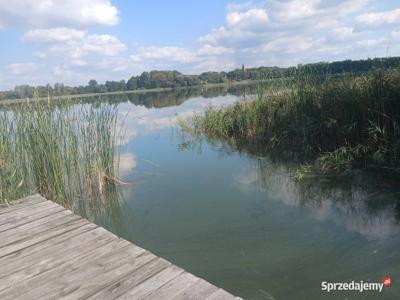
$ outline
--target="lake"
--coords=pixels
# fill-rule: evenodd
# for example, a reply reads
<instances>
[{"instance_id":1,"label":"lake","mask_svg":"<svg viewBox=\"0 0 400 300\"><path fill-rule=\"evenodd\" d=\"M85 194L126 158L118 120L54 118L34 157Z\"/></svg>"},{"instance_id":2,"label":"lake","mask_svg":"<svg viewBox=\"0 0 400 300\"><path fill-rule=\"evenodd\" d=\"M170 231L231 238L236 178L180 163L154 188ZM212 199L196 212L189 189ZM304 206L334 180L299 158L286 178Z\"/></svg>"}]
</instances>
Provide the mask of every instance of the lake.
<instances>
[{"instance_id":1,"label":"lake","mask_svg":"<svg viewBox=\"0 0 400 300\"><path fill-rule=\"evenodd\" d=\"M292 179L293 163L274 157L254 157L235 151L217 143L202 141L186 142L176 125L177 120L203 111L209 105L228 105L252 93L242 87L233 88L182 90L170 92L123 95L82 99L77 102L97 104L102 101L118 106L119 111L125 118L126 133L121 145L120 179L129 184L120 186L122 197L120 204L95 212L86 212L90 219L120 236L143 247L230 292L247 299L400 299L400 193L399 178L382 174L358 172L351 177L341 178L310 178L300 184ZM385 275L393 279L393 286L383 288L383 292L367 291L362 293L338 291L329 293L321 290L321 281L334 282L380 282Z\"/></svg>"}]
</instances>

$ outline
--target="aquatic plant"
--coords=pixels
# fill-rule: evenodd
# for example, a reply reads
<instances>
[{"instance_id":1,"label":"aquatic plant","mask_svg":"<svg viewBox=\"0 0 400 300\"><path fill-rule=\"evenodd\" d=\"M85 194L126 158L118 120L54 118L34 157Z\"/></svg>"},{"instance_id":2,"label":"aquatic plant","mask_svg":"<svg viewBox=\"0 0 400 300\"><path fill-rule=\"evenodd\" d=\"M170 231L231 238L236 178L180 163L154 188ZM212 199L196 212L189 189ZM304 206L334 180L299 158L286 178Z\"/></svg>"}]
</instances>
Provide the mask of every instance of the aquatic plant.
<instances>
[{"instance_id":1,"label":"aquatic plant","mask_svg":"<svg viewBox=\"0 0 400 300\"><path fill-rule=\"evenodd\" d=\"M209 140L218 139L240 149L247 149L251 152L255 145L267 152L280 152L309 163L316 159L316 163L323 172L343 173L348 171L356 165L369 166L377 166L397 170L400 163L400 70L386 70L377 69L362 75L346 74L339 76L317 76L311 73L299 72L289 79L268 81L261 88L255 100L245 100L228 107L219 108L209 107L203 115L197 115L191 119L182 127L185 131L197 136L201 135L206 136Z\"/></svg>"},{"instance_id":2,"label":"aquatic plant","mask_svg":"<svg viewBox=\"0 0 400 300\"><path fill-rule=\"evenodd\" d=\"M116 146L120 133L118 122L118 113L115 107L108 105L101 105L95 108L88 105L75 106L69 102L53 102L49 98L47 102L37 101L16 106L9 110L4 109L0 113L0 203L7 203L11 201L36 192L65 206L71 208L81 200L100 199L110 185L114 185L118 168L118 151Z\"/></svg>"}]
</instances>

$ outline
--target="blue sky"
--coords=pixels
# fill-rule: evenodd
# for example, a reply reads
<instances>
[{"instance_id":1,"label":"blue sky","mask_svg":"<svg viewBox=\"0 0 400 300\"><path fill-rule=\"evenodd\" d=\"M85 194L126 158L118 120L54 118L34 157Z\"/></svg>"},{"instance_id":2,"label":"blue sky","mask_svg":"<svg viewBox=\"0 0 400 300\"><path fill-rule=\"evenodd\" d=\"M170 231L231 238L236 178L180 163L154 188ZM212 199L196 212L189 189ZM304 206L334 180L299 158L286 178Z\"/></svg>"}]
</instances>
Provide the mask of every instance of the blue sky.
<instances>
[{"instance_id":1,"label":"blue sky","mask_svg":"<svg viewBox=\"0 0 400 300\"><path fill-rule=\"evenodd\" d=\"M231 70L244 64L248 66L287 66L302 63L400 55L400 2L396 0L291 0L235 1L216 0L188 1L177 0L163 1L53 0L20 0L6 1L0 0L0 34L1 38L0 57L0 89L7 89L19 84L40 84L62 82L72 85L85 84L91 77L101 82L108 79L125 79L144 71L174 69L186 73L194 74L211 70Z\"/></svg>"}]
</instances>

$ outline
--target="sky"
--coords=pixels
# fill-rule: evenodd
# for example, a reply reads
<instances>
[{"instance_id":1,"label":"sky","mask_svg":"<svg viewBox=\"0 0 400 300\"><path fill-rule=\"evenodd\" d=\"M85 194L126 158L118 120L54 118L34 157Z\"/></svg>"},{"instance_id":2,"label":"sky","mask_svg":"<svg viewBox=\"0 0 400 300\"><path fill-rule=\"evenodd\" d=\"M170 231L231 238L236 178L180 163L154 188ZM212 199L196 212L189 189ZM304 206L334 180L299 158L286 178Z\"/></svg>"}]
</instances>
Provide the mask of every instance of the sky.
<instances>
[{"instance_id":1,"label":"sky","mask_svg":"<svg viewBox=\"0 0 400 300\"><path fill-rule=\"evenodd\" d=\"M176 70L188 74L198 74L205 71L228 71L244 65L248 67L267 66L289 66L311 62L395 56L400 56L400 0L276 0L254 1L212 0L127 1L117 0L0 0L0 89L12 89L15 85L26 84L34 85L61 82L70 85L86 84L91 78L98 81L127 79L144 71L157 70Z\"/></svg>"}]
</instances>

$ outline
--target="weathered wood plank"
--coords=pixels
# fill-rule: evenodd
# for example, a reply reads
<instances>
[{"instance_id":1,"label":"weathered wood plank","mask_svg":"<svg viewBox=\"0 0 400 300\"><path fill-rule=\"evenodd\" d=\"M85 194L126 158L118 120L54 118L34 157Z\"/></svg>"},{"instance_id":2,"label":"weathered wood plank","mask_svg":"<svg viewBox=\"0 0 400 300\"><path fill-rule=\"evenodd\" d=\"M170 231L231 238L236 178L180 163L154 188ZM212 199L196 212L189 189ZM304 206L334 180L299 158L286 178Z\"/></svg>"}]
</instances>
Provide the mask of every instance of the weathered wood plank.
<instances>
[{"instance_id":1,"label":"weathered wood plank","mask_svg":"<svg viewBox=\"0 0 400 300\"><path fill-rule=\"evenodd\" d=\"M170 266L172 264L162 258L158 258L151 261L147 264L136 270L135 269L133 273L129 274L124 278L110 285L105 288L100 290L94 294L86 299L98 300L102 300L114 299L119 296L127 292L139 284Z\"/></svg>"},{"instance_id":2,"label":"weathered wood plank","mask_svg":"<svg viewBox=\"0 0 400 300\"><path fill-rule=\"evenodd\" d=\"M87 255L83 255L82 259L77 258L65 264L55 267L48 271L37 275L24 281L15 283L11 286L1 291L0 292L0 299L24 299L28 298L33 299L55 299L55 297L51 297L52 290L55 293L60 293L64 292L64 288L70 289L74 289L75 286L73 282L75 280L79 280L83 281L90 277L91 273L95 270L98 272L102 272L102 264L101 259L106 257L111 253L117 253L129 245L123 240L117 239L97 248L90 253L94 256ZM49 283L56 280L60 280L60 278L65 278L59 282L58 286L51 286ZM95 267L89 268L85 268L83 267L88 261L93 263ZM76 274L78 276L70 276ZM81 264L83 260L85 263Z\"/></svg>"},{"instance_id":3,"label":"weathered wood plank","mask_svg":"<svg viewBox=\"0 0 400 300\"><path fill-rule=\"evenodd\" d=\"M38 194L30 196L29 196L16 201L13 201L10 206L9 206L2 208L0 206L0 215L6 214L21 209L25 209L29 207L33 207L36 204L47 201L48 200Z\"/></svg>"},{"instance_id":4,"label":"weathered wood plank","mask_svg":"<svg viewBox=\"0 0 400 300\"><path fill-rule=\"evenodd\" d=\"M156 289L160 288L164 284L173 279L179 275L184 272L184 270L174 265L171 265L162 271L153 276L147 280L136 286L125 293L115 299L142 299Z\"/></svg>"},{"instance_id":5,"label":"weathered wood plank","mask_svg":"<svg viewBox=\"0 0 400 300\"><path fill-rule=\"evenodd\" d=\"M177 299L234 299L234 296L191 274L163 259L118 237L104 229L85 220L60 206L37 195L22 199L12 207L0 210L0 299Z\"/></svg>"},{"instance_id":6,"label":"weathered wood plank","mask_svg":"<svg viewBox=\"0 0 400 300\"><path fill-rule=\"evenodd\" d=\"M224 300L241 299L239 298L233 297L233 296L224 290L223 289L219 289L215 292L213 293L208 297L204 299L209 300Z\"/></svg>"},{"instance_id":7,"label":"weathered wood plank","mask_svg":"<svg viewBox=\"0 0 400 300\"><path fill-rule=\"evenodd\" d=\"M10 260L14 259L19 260L25 257L36 253L41 252L56 246L59 244L69 240L85 232L93 230L99 227L92 223L88 223L88 224L72 229L57 236L52 237L45 242L32 245L29 247L21 249L10 254L6 256L0 258L0 265Z\"/></svg>"},{"instance_id":8,"label":"weathered wood plank","mask_svg":"<svg viewBox=\"0 0 400 300\"><path fill-rule=\"evenodd\" d=\"M20 214L20 215L14 217L14 219L8 219L7 221L3 222L2 221L0 216L0 222L2 222L2 224L0 224L0 232L2 232L10 229L36 220L52 214L63 210L63 208L59 206L55 206L51 203L49 204L45 202L43 202L38 205L43 205L44 203L44 207L42 206L36 210L33 210L32 214L29 214L29 212L25 212Z\"/></svg>"},{"instance_id":9,"label":"weathered wood plank","mask_svg":"<svg viewBox=\"0 0 400 300\"><path fill-rule=\"evenodd\" d=\"M48 230L65 223L68 221L79 219L80 217L66 210L57 211L57 212L53 214L23 225L16 227L0 233L0 248L4 245L33 236L41 232Z\"/></svg>"},{"instance_id":10,"label":"weathered wood plank","mask_svg":"<svg viewBox=\"0 0 400 300\"><path fill-rule=\"evenodd\" d=\"M97 255L100 251L104 251L104 249L110 249L110 245L114 243L114 247L118 241L114 240L105 240L85 246L85 251L79 252L73 251L65 253L63 258L55 257L54 259L48 258L44 259L38 263L12 273L5 277L0 283L0 292L7 290L9 291L18 287L19 283L22 282L28 283L30 279L34 278L37 280L41 278L46 282L60 278L59 275L70 271L71 262L76 262L82 260L84 260L93 255ZM51 274L57 274L55 278L47 276Z\"/></svg>"},{"instance_id":11,"label":"weathered wood plank","mask_svg":"<svg viewBox=\"0 0 400 300\"><path fill-rule=\"evenodd\" d=\"M4 256L8 255L14 252L33 245L38 243L43 242L53 237L73 229L87 224L87 220L79 219L69 223L65 226L57 228L51 231L40 234L35 237L18 243L7 245L1 248L0 249L0 258Z\"/></svg>"},{"instance_id":12,"label":"weathered wood plank","mask_svg":"<svg viewBox=\"0 0 400 300\"><path fill-rule=\"evenodd\" d=\"M83 299L98 292L111 284L118 282L127 275L130 274L153 260L158 258L151 253L146 251L141 255L134 257L130 259L125 263L118 267L109 271L102 272L91 278L87 280L80 282L79 288L65 295L60 297L60 299L68 299L72 300L77 299Z\"/></svg>"},{"instance_id":13,"label":"weathered wood plank","mask_svg":"<svg viewBox=\"0 0 400 300\"><path fill-rule=\"evenodd\" d=\"M196 284L200 279L189 273L185 272L179 275L162 286L144 297L143 299L172 299L178 294L182 291L188 290L192 286Z\"/></svg>"},{"instance_id":14,"label":"weathered wood plank","mask_svg":"<svg viewBox=\"0 0 400 300\"><path fill-rule=\"evenodd\" d=\"M181 291L172 298L169 299L180 300L202 300L206 298L218 290L217 286L212 285L208 282L202 279L200 279L200 280L188 289L185 289Z\"/></svg>"},{"instance_id":15,"label":"weathered wood plank","mask_svg":"<svg viewBox=\"0 0 400 300\"><path fill-rule=\"evenodd\" d=\"M119 239L112 235L105 235L103 228L98 227L93 230L84 232L52 247L47 248L42 251L31 254L24 257L18 257L6 260L2 263L2 267L0 270L0 278L5 276L8 274L10 278L16 276L16 273L21 270L26 273L37 275L33 270L24 270L30 267L41 266L40 271L46 271L65 262L70 262L77 257L81 258L92 250L104 245L108 242ZM0 288L3 283L4 282L0 282Z\"/></svg>"},{"instance_id":16,"label":"weathered wood plank","mask_svg":"<svg viewBox=\"0 0 400 300\"><path fill-rule=\"evenodd\" d=\"M3 224L11 222L16 222L22 219L27 218L32 218L37 214L41 212L46 209L55 207L54 203L50 201L44 201L46 202L41 202L28 209L29 208L19 209L15 211L16 212L0 215L0 225Z\"/></svg>"},{"instance_id":17,"label":"weathered wood plank","mask_svg":"<svg viewBox=\"0 0 400 300\"><path fill-rule=\"evenodd\" d=\"M104 272L108 272L129 263L129 259L135 258L146 251L125 241L120 239L95 250L94 256L85 257L84 260L75 260L66 264L61 267L55 268L32 278L22 283L16 284L12 288L0 293L0 299L26 299L28 295L34 299L41 299L46 298L57 299L78 289L81 284L93 277Z\"/></svg>"}]
</instances>

